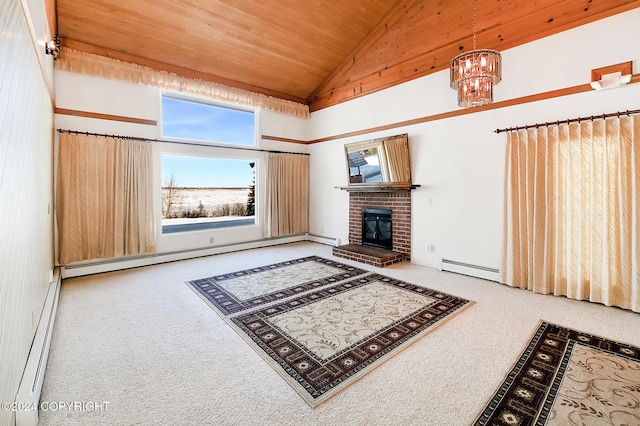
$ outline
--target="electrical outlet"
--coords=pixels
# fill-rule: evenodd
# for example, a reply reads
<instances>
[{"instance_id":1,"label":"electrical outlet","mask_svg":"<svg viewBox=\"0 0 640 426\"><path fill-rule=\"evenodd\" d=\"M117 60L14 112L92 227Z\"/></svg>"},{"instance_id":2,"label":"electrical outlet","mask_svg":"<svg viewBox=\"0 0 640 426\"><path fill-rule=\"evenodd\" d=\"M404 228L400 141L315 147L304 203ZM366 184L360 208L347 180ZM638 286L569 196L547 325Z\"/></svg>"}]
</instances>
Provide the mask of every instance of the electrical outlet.
<instances>
[{"instance_id":1,"label":"electrical outlet","mask_svg":"<svg viewBox=\"0 0 640 426\"><path fill-rule=\"evenodd\" d=\"M427 243L426 247L428 252L435 252L436 250L435 244Z\"/></svg>"},{"instance_id":2,"label":"electrical outlet","mask_svg":"<svg viewBox=\"0 0 640 426\"><path fill-rule=\"evenodd\" d=\"M214 237L210 237L209 239L209 243L212 244L214 244Z\"/></svg>"}]
</instances>

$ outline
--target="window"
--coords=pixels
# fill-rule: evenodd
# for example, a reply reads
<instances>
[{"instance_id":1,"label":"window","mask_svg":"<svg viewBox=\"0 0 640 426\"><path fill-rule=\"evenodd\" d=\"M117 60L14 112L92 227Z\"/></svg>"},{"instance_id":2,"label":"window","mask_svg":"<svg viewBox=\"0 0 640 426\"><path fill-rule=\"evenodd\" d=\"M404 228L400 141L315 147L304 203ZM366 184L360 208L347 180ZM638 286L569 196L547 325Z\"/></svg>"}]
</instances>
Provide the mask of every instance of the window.
<instances>
[{"instance_id":1,"label":"window","mask_svg":"<svg viewBox=\"0 0 640 426\"><path fill-rule=\"evenodd\" d=\"M162 154L162 191L161 195L162 215L162 234L181 232L196 231L237 226L255 225L255 160L203 157L199 156Z\"/></svg>"},{"instance_id":2,"label":"window","mask_svg":"<svg viewBox=\"0 0 640 426\"><path fill-rule=\"evenodd\" d=\"M250 111L162 95L162 137L213 143L217 145L210 148L168 143L161 153L161 194L162 234L208 230L256 224L255 207L255 180L258 157L255 152L219 147L226 144L246 147L255 146L255 113Z\"/></svg>"},{"instance_id":3,"label":"window","mask_svg":"<svg viewBox=\"0 0 640 426\"><path fill-rule=\"evenodd\" d=\"M255 124L254 113L250 111L176 98L162 95L162 135L166 137L213 142L219 144L226 144L250 146L255 146Z\"/></svg>"}]
</instances>

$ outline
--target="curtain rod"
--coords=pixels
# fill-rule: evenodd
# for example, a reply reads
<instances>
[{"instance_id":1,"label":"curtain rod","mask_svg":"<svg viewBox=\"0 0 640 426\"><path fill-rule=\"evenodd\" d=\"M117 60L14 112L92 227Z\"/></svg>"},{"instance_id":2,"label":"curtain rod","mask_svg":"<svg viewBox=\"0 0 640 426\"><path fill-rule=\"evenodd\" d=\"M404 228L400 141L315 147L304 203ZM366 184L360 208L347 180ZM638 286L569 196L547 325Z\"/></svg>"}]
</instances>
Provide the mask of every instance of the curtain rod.
<instances>
[{"instance_id":1,"label":"curtain rod","mask_svg":"<svg viewBox=\"0 0 640 426\"><path fill-rule=\"evenodd\" d=\"M621 112L619 111L615 113L604 114L586 117L583 117L552 122L540 123L529 125L507 128L499 129L495 130L495 133L509 132L532 128L546 127L563 124L568 124L574 122L588 121L592 121L598 119L604 119L612 117L619 117L623 115L631 115L640 113L640 108L635 110L629 110Z\"/></svg>"},{"instance_id":2,"label":"curtain rod","mask_svg":"<svg viewBox=\"0 0 640 426\"><path fill-rule=\"evenodd\" d=\"M204 143L175 141L129 136L116 135L87 132L64 129L56 129L60 133L65 133L90 136L96 136L107 137L146 142L156 142L174 144L196 146L219 148L232 149L247 151L255 151L280 154L307 155L311 155L307 153L280 151L278 150L271 150L247 147L217 145L213 145Z\"/></svg>"}]
</instances>

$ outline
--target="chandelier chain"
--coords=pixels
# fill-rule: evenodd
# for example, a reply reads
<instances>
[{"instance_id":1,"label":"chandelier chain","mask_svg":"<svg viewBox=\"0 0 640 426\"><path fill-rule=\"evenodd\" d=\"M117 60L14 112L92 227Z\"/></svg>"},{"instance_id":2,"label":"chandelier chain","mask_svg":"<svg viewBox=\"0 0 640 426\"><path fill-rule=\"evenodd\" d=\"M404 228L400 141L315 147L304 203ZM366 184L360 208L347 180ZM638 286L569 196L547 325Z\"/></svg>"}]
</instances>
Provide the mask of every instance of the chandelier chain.
<instances>
[{"instance_id":1,"label":"chandelier chain","mask_svg":"<svg viewBox=\"0 0 640 426\"><path fill-rule=\"evenodd\" d=\"M473 49L475 52L476 48L476 0L474 0L473 3Z\"/></svg>"}]
</instances>

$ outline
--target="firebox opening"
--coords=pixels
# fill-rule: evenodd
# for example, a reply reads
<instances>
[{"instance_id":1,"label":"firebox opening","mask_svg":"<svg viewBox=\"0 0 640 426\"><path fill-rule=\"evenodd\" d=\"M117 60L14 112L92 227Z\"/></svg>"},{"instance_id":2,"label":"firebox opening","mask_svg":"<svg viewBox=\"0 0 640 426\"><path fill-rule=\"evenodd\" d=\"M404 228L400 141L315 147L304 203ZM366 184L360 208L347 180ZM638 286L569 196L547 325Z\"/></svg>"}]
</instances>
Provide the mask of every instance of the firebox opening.
<instances>
[{"instance_id":1,"label":"firebox opening","mask_svg":"<svg viewBox=\"0 0 640 426\"><path fill-rule=\"evenodd\" d=\"M386 248L392 251L393 247L392 218L392 210L372 209L362 209L362 244L367 245Z\"/></svg>"}]
</instances>

